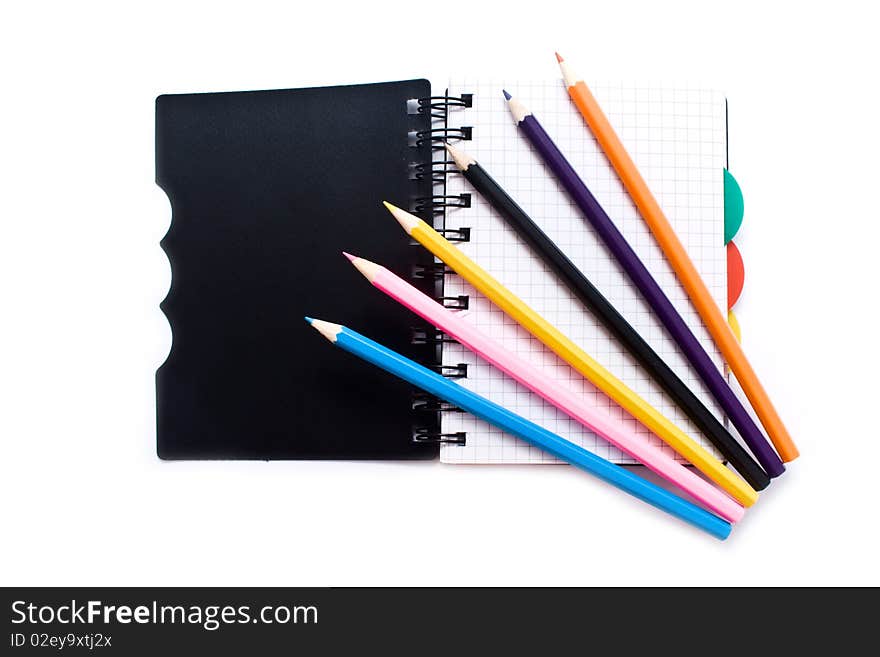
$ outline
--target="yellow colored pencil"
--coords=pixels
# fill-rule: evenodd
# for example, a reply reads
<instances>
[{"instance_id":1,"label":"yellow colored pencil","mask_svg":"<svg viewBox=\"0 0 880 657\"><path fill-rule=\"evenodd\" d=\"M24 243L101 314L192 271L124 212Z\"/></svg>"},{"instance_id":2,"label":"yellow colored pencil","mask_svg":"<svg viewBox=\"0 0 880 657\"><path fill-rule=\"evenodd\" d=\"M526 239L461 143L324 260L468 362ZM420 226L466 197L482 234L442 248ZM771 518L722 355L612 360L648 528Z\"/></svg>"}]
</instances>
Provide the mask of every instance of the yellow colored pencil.
<instances>
[{"instance_id":1,"label":"yellow colored pencil","mask_svg":"<svg viewBox=\"0 0 880 657\"><path fill-rule=\"evenodd\" d=\"M383 203L408 234L450 267L531 334L555 353L709 478L744 506L751 506L758 500L758 493L698 443L681 430L561 332L421 219L389 203Z\"/></svg>"}]
</instances>

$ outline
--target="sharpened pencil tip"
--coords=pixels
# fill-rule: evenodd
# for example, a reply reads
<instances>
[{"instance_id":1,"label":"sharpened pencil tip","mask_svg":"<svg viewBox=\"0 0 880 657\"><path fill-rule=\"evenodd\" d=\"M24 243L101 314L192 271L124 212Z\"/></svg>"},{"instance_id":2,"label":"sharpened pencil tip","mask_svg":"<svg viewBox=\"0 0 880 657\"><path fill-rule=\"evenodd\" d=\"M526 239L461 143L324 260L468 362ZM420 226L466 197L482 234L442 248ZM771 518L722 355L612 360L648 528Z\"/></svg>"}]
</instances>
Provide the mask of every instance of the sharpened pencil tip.
<instances>
[{"instance_id":1,"label":"sharpened pencil tip","mask_svg":"<svg viewBox=\"0 0 880 657\"><path fill-rule=\"evenodd\" d=\"M476 163L474 159L447 143L445 146L447 152L452 159L457 168L461 171L466 171L469 166Z\"/></svg>"},{"instance_id":2,"label":"sharpened pencil tip","mask_svg":"<svg viewBox=\"0 0 880 657\"><path fill-rule=\"evenodd\" d=\"M313 324L314 320L313 318L307 316L304 318L306 322L310 324L310 325Z\"/></svg>"},{"instance_id":3,"label":"sharpened pencil tip","mask_svg":"<svg viewBox=\"0 0 880 657\"><path fill-rule=\"evenodd\" d=\"M338 335L344 328L340 325L321 320L307 318L311 326L331 342L336 343Z\"/></svg>"},{"instance_id":4,"label":"sharpened pencil tip","mask_svg":"<svg viewBox=\"0 0 880 657\"><path fill-rule=\"evenodd\" d=\"M349 257L354 266L368 281L373 282L383 268L377 264L359 257Z\"/></svg>"},{"instance_id":5,"label":"sharpened pencil tip","mask_svg":"<svg viewBox=\"0 0 880 657\"><path fill-rule=\"evenodd\" d=\"M578 80L568 64L559 53L555 53L557 58L565 87L568 88L576 85Z\"/></svg>"},{"instance_id":6,"label":"sharpened pencil tip","mask_svg":"<svg viewBox=\"0 0 880 657\"><path fill-rule=\"evenodd\" d=\"M510 100L512 96L506 90L502 89L503 94L506 100Z\"/></svg>"},{"instance_id":7,"label":"sharpened pencil tip","mask_svg":"<svg viewBox=\"0 0 880 657\"><path fill-rule=\"evenodd\" d=\"M355 262L353 261L357 258L351 254L344 251L341 253L351 262Z\"/></svg>"},{"instance_id":8,"label":"sharpened pencil tip","mask_svg":"<svg viewBox=\"0 0 880 657\"><path fill-rule=\"evenodd\" d=\"M513 99L506 91L505 93L509 99L507 105L517 125L521 123L527 116L531 115L531 113L518 99Z\"/></svg>"},{"instance_id":9,"label":"sharpened pencil tip","mask_svg":"<svg viewBox=\"0 0 880 657\"><path fill-rule=\"evenodd\" d=\"M385 206L398 222L407 234L411 234L414 227L418 225L421 221L419 218L385 201L382 202Z\"/></svg>"}]
</instances>

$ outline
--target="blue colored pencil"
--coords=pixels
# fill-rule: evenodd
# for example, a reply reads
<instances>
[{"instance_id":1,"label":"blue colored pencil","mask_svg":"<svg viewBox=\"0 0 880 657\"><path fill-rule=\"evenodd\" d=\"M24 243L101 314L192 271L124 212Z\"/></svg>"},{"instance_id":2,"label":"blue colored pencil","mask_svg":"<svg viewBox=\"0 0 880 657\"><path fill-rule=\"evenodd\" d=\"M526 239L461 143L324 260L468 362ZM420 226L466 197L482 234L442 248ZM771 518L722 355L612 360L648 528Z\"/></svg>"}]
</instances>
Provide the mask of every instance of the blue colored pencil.
<instances>
[{"instance_id":1,"label":"blue colored pencil","mask_svg":"<svg viewBox=\"0 0 880 657\"><path fill-rule=\"evenodd\" d=\"M701 529L722 540L728 537L731 530L730 524L692 503L572 443L520 416L348 328L325 321L306 318L309 323L332 343L416 386L577 467L588 472L642 500Z\"/></svg>"}]
</instances>

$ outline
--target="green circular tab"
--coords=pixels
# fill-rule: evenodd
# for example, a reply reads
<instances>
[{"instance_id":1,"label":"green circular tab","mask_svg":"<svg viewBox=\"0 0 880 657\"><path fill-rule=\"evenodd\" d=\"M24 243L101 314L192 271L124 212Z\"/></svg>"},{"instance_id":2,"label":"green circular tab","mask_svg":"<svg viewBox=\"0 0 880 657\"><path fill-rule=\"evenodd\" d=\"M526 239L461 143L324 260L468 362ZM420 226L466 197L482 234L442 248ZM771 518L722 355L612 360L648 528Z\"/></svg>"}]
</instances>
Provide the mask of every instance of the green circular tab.
<instances>
[{"instance_id":1,"label":"green circular tab","mask_svg":"<svg viewBox=\"0 0 880 657\"><path fill-rule=\"evenodd\" d=\"M739 184L728 170L724 168L724 241L726 245L738 232L743 220L744 210L743 196Z\"/></svg>"}]
</instances>

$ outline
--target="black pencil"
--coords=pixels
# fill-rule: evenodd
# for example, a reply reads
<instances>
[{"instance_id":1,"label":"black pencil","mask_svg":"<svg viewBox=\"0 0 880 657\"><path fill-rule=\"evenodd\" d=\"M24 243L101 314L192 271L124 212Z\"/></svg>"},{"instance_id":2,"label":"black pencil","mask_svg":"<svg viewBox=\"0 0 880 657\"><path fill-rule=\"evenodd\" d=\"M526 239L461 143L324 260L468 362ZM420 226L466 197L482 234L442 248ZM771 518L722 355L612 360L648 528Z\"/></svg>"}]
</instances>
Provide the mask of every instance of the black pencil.
<instances>
[{"instance_id":1,"label":"black pencil","mask_svg":"<svg viewBox=\"0 0 880 657\"><path fill-rule=\"evenodd\" d=\"M447 144L447 151L463 175L516 232L632 355L677 404L730 463L755 490L763 490L770 482L769 476L651 347L562 251L484 169L472 158Z\"/></svg>"}]
</instances>

